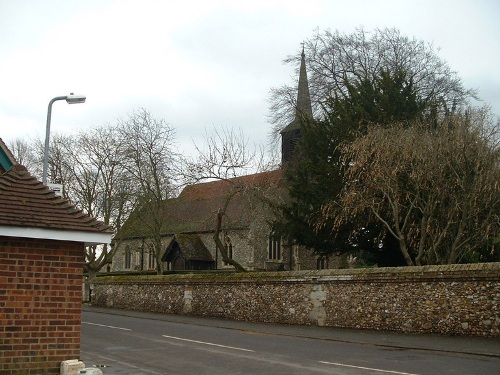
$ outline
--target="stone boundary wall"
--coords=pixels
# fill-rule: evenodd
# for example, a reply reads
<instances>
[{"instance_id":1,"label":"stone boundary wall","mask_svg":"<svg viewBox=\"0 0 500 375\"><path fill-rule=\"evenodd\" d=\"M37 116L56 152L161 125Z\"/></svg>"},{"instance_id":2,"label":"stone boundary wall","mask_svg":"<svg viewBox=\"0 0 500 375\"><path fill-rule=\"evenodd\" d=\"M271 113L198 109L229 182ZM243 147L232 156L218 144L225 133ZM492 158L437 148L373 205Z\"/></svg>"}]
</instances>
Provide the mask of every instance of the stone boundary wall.
<instances>
[{"instance_id":1,"label":"stone boundary wall","mask_svg":"<svg viewBox=\"0 0 500 375\"><path fill-rule=\"evenodd\" d=\"M418 333L424 332L454 335L470 335L490 337L500 337L500 262L462 265L332 270L288 272L222 273L154 276L110 276L97 278L94 285L92 303L96 306L163 313L215 317L246 321L339 327L363 329L400 331Z\"/></svg>"}]
</instances>

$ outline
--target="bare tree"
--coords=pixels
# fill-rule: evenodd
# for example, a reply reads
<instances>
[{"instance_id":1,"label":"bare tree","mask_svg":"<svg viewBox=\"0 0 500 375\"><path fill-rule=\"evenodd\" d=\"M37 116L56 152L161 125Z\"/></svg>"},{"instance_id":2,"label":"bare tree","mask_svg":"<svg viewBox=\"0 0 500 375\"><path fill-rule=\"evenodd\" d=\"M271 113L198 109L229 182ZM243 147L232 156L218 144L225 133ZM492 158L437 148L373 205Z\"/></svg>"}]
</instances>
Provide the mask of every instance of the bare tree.
<instances>
[{"instance_id":1,"label":"bare tree","mask_svg":"<svg viewBox=\"0 0 500 375\"><path fill-rule=\"evenodd\" d=\"M123 194L124 188L127 184L123 180L126 176L121 166L120 147L121 138L114 127L104 126L69 136L53 133L50 145L48 177L50 182L63 185L63 195L86 213L117 229L128 215L132 197L128 194ZM89 276L85 285L87 290L85 295L89 295L90 284L98 271L105 265L111 262L114 252L110 246L106 244L98 246L89 246L85 248L85 260L84 269ZM35 140L30 144L25 145L33 156L32 172L41 176L44 145L41 140Z\"/></svg>"},{"instance_id":2,"label":"bare tree","mask_svg":"<svg viewBox=\"0 0 500 375\"><path fill-rule=\"evenodd\" d=\"M212 179L228 180L235 177L245 174L250 170L255 167L255 163L256 150L249 150L248 140L240 130L237 134L233 129L223 128L220 130L214 130L213 134L206 131L203 143L204 148L195 144L197 155L194 160L186 160L185 164L187 168L184 174L188 182L198 182L203 180Z\"/></svg>"},{"instance_id":3,"label":"bare tree","mask_svg":"<svg viewBox=\"0 0 500 375\"><path fill-rule=\"evenodd\" d=\"M174 129L162 119L156 119L146 109L141 109L131 114L126 120L120 122L119 128L126 145L124 152L121 156L125 167L130 177L129 188L138 196L135 203L134 218L144 230L144 235L151 241L148 245L156 260L157 273L161 274L163 270L161 258L163 254L162 240L163 204L164 200L173 197L176 192L174 181L176 176L175 165L178 155L174 148Z\"/></svg>"},{"instance_id":4,"label":"bare tree","mask_svg":"<svg viewBox=\"0 0 500 375\"><path fill-rule=\"evenodd\" d=\"M382 71L393 73L402 71L407 73L407 78L415 88L419 98L430 105L429 111L439 109L446 113L455 111L466 104L468 98L477 96L475 92L464 88L461 80L445 61L438 57L432 45L413 38L408 38L395 29L376 29L371 33L360 28L349 34L343 34L338 31L327 30L321 33L318 29L304 44L312 105L315 117L320 118L327 115L328 103L331 99L350 95L346 84L364 80L375 81ZM270 120L273 125L273 138L277 139L281 130L293 120L297 88L293 86L286 85L271 90L270 103ZM300 54L287 56L283 63L300 66Z\"/></svg>"},{"instance_id":5,"label":"bare tree","mask_svg":"<svg viewBox=\"0 0 500 375\"><path fill-rule=\"evenodd\" d=\"M465 258L473 251L485 246L486 239L499 235L500 201L500 152L491 132L495 127L481 112L462 116L449 116L438 129L430 129L425 124L417 123L412 127L394 126L389 127L373 126L366 135L343 147L343 158L346 169L345 186L339 204L327 204L324 210L325 220L335 219L337 225L361 218L374 217L398 240L400 249L408 265L454 263Z\"/></svg>"},{"instance_id":6,"label":"bare tree","mask_svg":"<svg viewBox=\"0 0 500 375\"><path fill-rule=\"evenodd\" d=\"M258 197L262 200L266 198L258 186L243 183L241 179L235 178L251 172L269 170L275 163L275 159L271 158L266 159L265 154L262 149L258 150L254 147L249 147L248 140L241 131L237 132L227 128L223 128L212 133L205 133L204 148L195 145L198 154L196 158L184 161L185 166L184 175L187 182L194 183L206 180L219 180L227 183L227 191L223 201L215 214L214 233L213 237L217 250L221 255L224 262L233 266L237 270L243 272L247 270L238 262L230 257L221 237L226 228L230 226L230 221L227 215L228 209L233 199L238 195L243 194L249 197Z\"/></svg>"},{"instance_id":7,"label":"bare tree","mask_svg":"<svg viewBox=\"0 0 500 375\"><path fill-rule=\"evenodd\" d=\"M63 185L65 187L64 191L64 195L66 198L70 198L67 187L71 181L72 169L71 171L72 165L68 158L66 151L68 145L73 143L73 138L71 136L54 132L51 136L48 164L48 181L52 183ZM34 146L36 151L37 160L43 161L44 145L41 139L37 139Z\"/></svg>"},{"instance_id":8,"label":"bare tree","mask_svg":"<svg viewBox=\"0 0 500 375\"><path fill-rule=\"evenodd\" d=\"M130 177L121 157L124 153L125 141L117 126L106 125L91 129L85 132L80 132L64 145L65 163L65 169L71 172L69 180L66 184L68 192L72 200L88 214L101 220L107 225L112 226L116 233L131 212L135 199L134 192L128 188ZM116 247L113 248L107 245L101 246L91 246L86 249L86 260L85 269L89 274L90 279L105 265L111 263Z\"/></svg>"},{"instance_id":9,"label":"bare tree","mask_svg":"<svg viewBox=\"0 0 500 375\"><path fill-rule=\"evenodd\" d=\"M18 138L10 142L8 146L11 152L12 152L18 163L23 165L27 168L30 173L35 174L37 166L37 162L36 155L31 144L28 141Z\"/></svg>"},{"instance_id":10,"label":"bare tree","mask_svg":"<svg viewBox=\"0 0 500 375\"><path fill-rule=\"evenodd\" d=\"M117 231L133 211L147 229L145 235L152 240L148 245L154 251L158 273L162 272L161 256L162 252L161 240L162 202L176 193L174 182L176 170L174 164L178 156L173 149L174 129L163 120L155 119L146 109L140 109L115 125L108 125L92 128L71 136L52 133L49 156L49 182L64 184L64 195L85 212L111 226ZM111 262L113 255L120 246L120 239L115 237L113 246L87 247L85 269L91 278L105 265ZM34 154L40 156L37 160L42 160L44 144L38 140L31 145Z\"/></svg>"}]
</instances>

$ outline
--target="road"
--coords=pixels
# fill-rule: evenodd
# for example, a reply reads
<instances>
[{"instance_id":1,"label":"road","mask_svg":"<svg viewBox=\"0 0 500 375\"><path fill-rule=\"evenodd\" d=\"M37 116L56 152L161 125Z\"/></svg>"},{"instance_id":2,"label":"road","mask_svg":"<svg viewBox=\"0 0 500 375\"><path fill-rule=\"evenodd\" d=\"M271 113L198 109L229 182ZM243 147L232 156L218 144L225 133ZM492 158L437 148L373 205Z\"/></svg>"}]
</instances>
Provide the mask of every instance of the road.
<instances>
[{"instance_id":1,"label":"road","mask_svg":"<svg viewBox=\"0 0 500 375\"><path fill-rule=\"evenodd\" d=\"M363 343L347 342L342 340L342 333L332 336L332 329L328 328L269 325L190 318L178 318L155 314L144 314L137 316L128 316L84 310L82 314L82 334L81 357L87 367L99 366L105 375L139 375L157 374L180 375L206 374L215 375L244 374L270 374L274 375L309 374L377 375L390 374L401 375L500 374L500 352L496 352L499 342L495 340L470 341L476 345L489 347L482 354L469 354L454 352L447 340L460 340L460 338L448 338L440 345L439 338L429 337L433 350L418 349L403 347L394 336L375 333L371 344L366 338L369 333L363 333Z\"/></svg>"}]
</instances>

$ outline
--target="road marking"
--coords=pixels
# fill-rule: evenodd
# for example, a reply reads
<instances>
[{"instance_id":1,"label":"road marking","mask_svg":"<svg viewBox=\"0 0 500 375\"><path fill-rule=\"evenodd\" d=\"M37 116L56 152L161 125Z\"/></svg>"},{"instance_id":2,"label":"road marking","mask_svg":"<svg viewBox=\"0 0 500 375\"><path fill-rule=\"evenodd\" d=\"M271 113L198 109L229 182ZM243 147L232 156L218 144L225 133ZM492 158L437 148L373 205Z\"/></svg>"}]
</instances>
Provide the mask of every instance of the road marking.
<instances>
[{"instance_id":1,"label":"road marking","mask_svg":"<svg viewBox=\"0 0 500 375\"><path fill-rule=\"evenodd\" d=\"M91 357L96 357L101 358L107 361L113 362L113 363L129 367L138 370L137 374L138 373L142 374L147 373L155 375L169 375L165 373L164 372L160 373L150 370L145 369L141 367L134 365L130 363L121 361L107 357L93 353L84 351L81 351L81 353L85 353L88 357L93 356Z\"/></svg>"},{"instance_id":2,"label":"road marking","mask_svg":"<svg viewBox=\"0 0 500 375\"><path fill-rule=\"evenodd\" d=\"M340 363L335 363L323 361L318 361L321 363L326 364L343 367L353 368L379 372L395 374L402 375L419 375L417 374L388 370L385 370L373 368L364 367L360 366L349 365Z\"/></svg>"},{"instance_id":3,"label":"road marking","mask_svg":"<svg viewBox=\"0 0 500 375\"><path fill-rule=\"evenodd\" d=\"M123 330L127 331L131 331L131 329L119 327L107 325L100 324L87 322L81 322L84 324L92 325L97 326L109 328Z\"/></svg>"},{"instance_id":4,"label":"road marking","mask_svg":"<svg viewBox=\"0 0 500 375\"><path fill-rule=\"evenodd\" d=\"M212 343L194 340L193 340L165 335L162 335L163 337L177 340L184 341L201 344L219 347L249 352L254 352L254 350L252 350L241 348L228 346Z\"/></svg>"}]
</instances>

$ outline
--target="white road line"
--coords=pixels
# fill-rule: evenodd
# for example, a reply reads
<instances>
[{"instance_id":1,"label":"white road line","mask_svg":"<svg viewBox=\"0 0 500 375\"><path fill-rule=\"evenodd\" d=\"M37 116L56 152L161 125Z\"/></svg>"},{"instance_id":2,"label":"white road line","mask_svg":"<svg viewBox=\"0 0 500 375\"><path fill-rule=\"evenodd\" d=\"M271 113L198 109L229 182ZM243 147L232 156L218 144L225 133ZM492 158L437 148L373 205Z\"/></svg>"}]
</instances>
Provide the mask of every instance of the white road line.
<instances>
[{"instance_id":1,"label":"white road line","mask_svg":"<svg viewBox=\"0 0 500 375\"><path fill-rule=\"evenodd\" d=\"M123 330L127 331L131 331L131 329L126 328L118 327L107 325L100 324L87 322L81 322L84 324L92 325L97 326L109 328Z\"/></svg>"},{"instance_id":2,"label":"white road line","mask_svg":"<svg viewBox=\"0 0 500 375\"><path fill-rule=\"evenodd\" d=\"M360 366L349 365L340 363L335 363L323 361L318 361L321 363L326 364L343 367L353 368L379 372L395 374L402 375L419 375L417 374L388 370L385 370L373 368L364 367Z\"/></svg>"},{"instance_id":3,"label":"white road line","mask_svg":"<svg viewBox=\"0 0 500 375\"><path fill-rule=\"evenodd\" d=\"M86 357L94 356L111 362L125 366L138 370L137 374L138 373L142 373L141 374L147 373L155 375L168 375L164 372L160 373L154 371L145 369L141 367L134 365L130 363L121 361L107 357L90 352L82 351L80 353L84 353L88 356Z\"/></svg>"},{"instance_id":4,"label":"white road line","mask_svg":"<svg viewBox=\"0 0 500 375\"><path fill-rule=\"evenodd\" d=\"M165 335L162 335L163 337L177 340L184 341L201 344L219 347L249 352L254 352L254 350L252 350L228 346L212 343L199 341L182 338Z\"/></svg>"}]
</instances>

